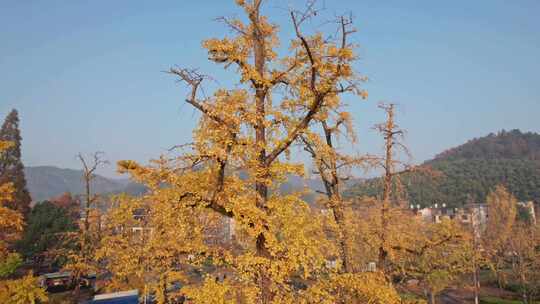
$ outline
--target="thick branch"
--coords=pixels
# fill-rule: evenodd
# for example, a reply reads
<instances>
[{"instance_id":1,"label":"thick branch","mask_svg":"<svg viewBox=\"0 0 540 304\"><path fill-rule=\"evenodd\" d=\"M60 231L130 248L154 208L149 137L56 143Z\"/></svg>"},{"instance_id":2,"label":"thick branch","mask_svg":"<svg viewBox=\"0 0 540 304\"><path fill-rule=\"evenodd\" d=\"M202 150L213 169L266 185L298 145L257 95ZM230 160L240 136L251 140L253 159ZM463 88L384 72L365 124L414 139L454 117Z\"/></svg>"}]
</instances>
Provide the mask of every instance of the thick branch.
<instances>
[{"instance_id":1,"label":"thick branch","mask_svg":"<svg viewBox=\"0 0 540 304\"><path fill-rule=\"evenodd\" d=\"M319 111L322 106L324 98L321 96L316 96L316 97L310 108L308 112L304 117L288 136L285 140L280 142L274 149L266 158L266 163L269 164L271 163L296 140L299 135L306 129L316 113Z\"/></svg>"}]
</instances>

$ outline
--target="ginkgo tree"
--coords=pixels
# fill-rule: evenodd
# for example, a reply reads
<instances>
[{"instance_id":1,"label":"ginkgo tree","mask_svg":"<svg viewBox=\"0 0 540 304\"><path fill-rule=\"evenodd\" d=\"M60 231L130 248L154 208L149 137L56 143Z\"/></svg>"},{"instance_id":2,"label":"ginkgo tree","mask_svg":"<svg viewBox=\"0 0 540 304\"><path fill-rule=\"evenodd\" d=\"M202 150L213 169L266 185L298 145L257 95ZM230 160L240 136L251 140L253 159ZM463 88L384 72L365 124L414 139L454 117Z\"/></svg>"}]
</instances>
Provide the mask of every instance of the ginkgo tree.
<instances>
[{"instance_id":1,"label":"ginkgo tree","mask_svg":"<svg viewBox=\"0 0 540 304\"><path fill-rule=\"evenodd\" d=\"M483 253L488 266L496 276L499 288L502 288L504 284L505 266L505 261L507 257L508 247L508 240L514 237L513 232L513 228L516 221L517 209L517 200L503 185L499 185L487 195L486 201L489 208L489 216L486 223L484 234L482 240Z\"/></svg>"},{"instance_id":2,"label":"ginkgo tree","mask_svg":"<svg viewBox=\"0 0 540 304\"><path fill-rule=\"evenodd\" d=\"M409 226L414 232L409 234L408 241L401 244L392 246L389 256L390 261L397 271L405 278L415 278L423 288L429 304L435 304L435 296L461 276L472 271L473 246L469 240L471 235L456 221L445 218L439 223L433 223L425 222L420 219L411 219Z\"/></svg>"},{"instance_id":3,"label":"ginkgo tree","mask_svg":"<svg viewBox=\"0 0 540 304\"><path fill-rule=\"evenodd\" d=\"M369 156L363 160L385 170L383 176L375 181L381 183L381 196L377 198L357 198L358 210L354 236L364 250L363 255L372 260L377 260L379 268L388 282L398 282L412 279L417 280L422 287L429 303L434 303L436 295L462 275L472 270L473 250L470 235L457 221L446 218L439 223L427 221L406 206L406 193L401 180L403 175L416 175L416 177L440 177L439 173L426 166L414 166L399 160L398 149L408 155L408 151L402 142L404 131L400 129L395 120L395 105L382 103L378 106L386 112L386 121L375 126L376 130L383 135L384 143L384 157Z\"/></svg>"},{"instance_id":4,"label":"ginkgo tree","mask_svg":"<svg viewBox=\"0 0 540 304\"><path fill-rule=\"evenodd\" d=\"M338 139L344 139L352 143L356 143L356 136L352 126L351 115L341 106L322 118L314 119L320 125L321 133L311 130L307 130L300 136L304 149L311 155L315 168L314 173L318 174L323 184L325 197L322 201L324 207L331 211L332 218L335 224L338 244L339 256L341 260L343 272L350 273L354 272L360 268L354 261L354 237L351 235L355 225L350 219L354 216L350 207L350 202L343 198L343 181L348 179L351 174L351 168L360 167L369 168L377 161L377 157L367 156L358 157L341 151L337 143Z\"/></svg>"},{"instance_id":5,"label":"ginkgo tree","mask_svg":"<svg viewBox=\"0 0 540 304\"><path fill-rule=\"evenodd\" d=\"M353 70L357 55L349 37L354 31L351 18L337 17L338 38L315 31L308 34L304 31L307 21L317 14L313 3L309 3L304 11L290 11L290 27L294 34L286 56L278 56L279 27L262 14L262 0L235 1L246 14L246 19L220 19L233 31L231 37L210 39L203 42L210 60L234 71L238 76L238 83L232 89L220 88L209 97L201 93L207 76L195 69L175 67L169 71L190 89L184 101L202 114L193 133L193 142L171 157L163 157L147 166L131 161L119 161L120 170L131 174L135 180L146 185L150 191L141 199L122 198L117 208L128 208L123 212L111 211L108 216L110 236L106 237L100 256L110 271L122 274L145 271L139 276L153 282L164 280L155 291L164 290L171 279L186 275L187 265L195 266L197 260L205 259L224 268L230 276L217 283L210 278L190 284L182 289L191 301L199 303L320 303L321 296L325 303L396 303L400 297L376 274L366 273L356 274L326 266L327 259L339 253L340 248L324 234L321 215L311 210L298 192L282 196L277 189L291 174L304 175L304 164L290 159L291 149L296 144L303 144L302 137L310 139L317 150L320 142L314 141L315 126L334 117L348 118L342 107L342 95L364 99L368 94L359 86L365 79ZM204 217L206 212L233 219L237 229L245 233L247 241L239 249L213 248L205 243L199 219ZM135 236L128 232L133 215L128 206L138 204L147 216L145 224L149 227L148 239L141 245L144 251L121 256L117 250L128 250L135 241ZM121 246L116 250L106 250L111 243ZM149 267L145 270L133 266L138 263ZM204 295L221 295L209 299ZM159 301L168 302L166 295Z\"/></svg>"}]
</instances>

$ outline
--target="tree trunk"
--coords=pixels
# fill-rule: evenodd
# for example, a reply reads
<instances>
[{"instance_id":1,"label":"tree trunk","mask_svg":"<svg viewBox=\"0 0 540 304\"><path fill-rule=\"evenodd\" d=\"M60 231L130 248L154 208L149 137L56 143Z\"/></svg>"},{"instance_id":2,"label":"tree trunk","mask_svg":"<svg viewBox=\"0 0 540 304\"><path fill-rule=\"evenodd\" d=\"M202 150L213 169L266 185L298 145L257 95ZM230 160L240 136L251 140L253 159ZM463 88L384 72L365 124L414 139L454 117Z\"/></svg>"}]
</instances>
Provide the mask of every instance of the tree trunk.
<instances>
[{"instance_id":1,"label":"tree trunk","mask_svg":"<svg viewBox=\"0 0 540 304\"><path fill-rule=\"evenodd\" d=\"M167 288L167 278L166 275L163 279L162 277L162 285L161 287L163 291L163 297L164 301L163 304L165 304L169 303Z\"/></svg>"},{"instance_id":2,"label":"tree trunk","mask_svg":"<svg viewBox=\"0 0 540 304\"><path fill-rule=\"evenodd\" d=\"M85 189L86 196L85 209L84 228L84 229L86 233L89 229L89 214L91 205L91 201L90 192L91 192L90 187L90 181L91 177L86 175L89 173L85 173Z\"/></svg>"},{"instance_id":3,"label":"tree trunk","mask_svg":"<svg viewBox=\"0 0 540 304\"><path fill-rule=\"evenodd\" d=\"M476 266L475 264L474 275L473 273L474 279L474 300L475 304L479 304L479 292L480 284L478 276L478 271Z\"/></svg>"},{"instance_id":4,"label":"tree trunk","mask_svg":"<svg viewBox=\"0 0 540 304\"><path fill-rule=\"evenodd\" d=\"M475 304L479 304L479 293L480 283L479 278L478 267L475 254L473 254L473 272L474 296L474 300ZM474 219L472 224L473 238L473 248L475 252L477 252L479 248L478 249L478 244L476 227L477 227L474 223Z\"/></svg>"},{"instance_id":5,"label":"tree trunk","mask_svg":"<svg viewBox=\"0 0 540 304\"><path fill-rule=\"evenodd\" d=\"M80 272L79 274L77 270L77 272L73 279L73 284L75 284L75 288L73 292L75 302L73 303L77 303L79 301L80 295Z\"/></svg>"},{"instance_id":6,"label":"tree trunk","mask_svg":"<svg viewBox=\"0 0 540 304\"><path fill-rule=\"evenodd\" d=\"M393 105L390 105L387 111L387 121L384 128L385 140L385 161L384 170L385 168L384 185L381 210L381 226L379 254L378 258L379 266L385 275L387 275L387 258L388 254L386 246L386 242L389 217L390 201L392 190L392 181L394 173L393 170L394 165L393 161L394 133L395 126L394 123L394 118Z\"/></svg>"},{"instance_id":7,"label":"tree trunk","mask_svg":"<svg viewBox=\"0 0 540 304\"><path fill-rule=\"evenodd\" d=\"M271 164L267 164L266 157L266 146L265 119L266 111L265 106L266 92L264 87L260 84L255 84L255 102L257 114L255 128L255 141L259 149L257 154L257 158L259 169L263 172L262 176L256 176L255 188L257 193L256 204L258 208L265 210L268 196L268 188L264 179L268 178L268 168ZM265 51L265 38L259 27L260 23L259 16L259 12L260 0L256 0L253 5L256 8L248 15L253 27L252 33L255 44L253 46L255 68L261 79L264 79L265 65L266 56ZM271 281L267 269L261 269L259 276L258 284L261 292L261 303L265 304L270 303L273 297L270 289ZM256 245L257 255L269 259L271 256L266 246L266 240L264 234L258 234L256 241Z\"/></svg>"},{"instance_id":8,"label":"tree trunk","mask_svg":"<svg viewBox=\"0 0 540 304\"><path fill-rule=\"evenodd\" d=\"M497 281L498 289L502 291L504 287L503 281L500 269L499 269L498 265L495 265L495 272Z\"/></svg>"},{"instance_id":9,"label":"tree trunk","mask_svg":"<svg viewBox=\"0 0 540 304\"><path fill-rule=\"evenodd\" d=\"M331 157L327 159L315 148L315 144L305 137L301 137L305 145L305 150L310 153L317 167L321 179L325 188L326 195L328 200L327 207L331 209L335 221L338 226L338 241L339 253L343 266L342 272L350 273L354 272L349 255L351 251L349 246L350 242L345 220L345 208L343 200L340 193L340 181L338 173L338 165L336 159ZM332 150L334 150L332 137L333 133L337 130L338 126L331 128L327 125L327 122L323 120L321 123L325 135L326 145Z\"/></svg>"},{"instance_id":10,"label":"tree trunk","mask_svg":"<svg viewBox=\"0 0 540 304\"><path fill-rule=\"evenodd\" d=\"M352 273L353 271L352 262L350 261L349 252L350 254L348 243L348 234L346 230L345 223L345 218L344 214L343 209L339 207L335 207L333 210L335 220L338 225L340 230L339 245L340 255L342 260L344 271L347 273Z\"/></svg>"},{"instance_id":11,"label":"tree trunk","mask_svg":"<svg viewBox=\"0 0 540 304\"><path fill-rule=\"evenodd\" d=\"M257 284L258 284L261 292L260 303L265 304L270 303L273 298L273 294L271 291L271 279L268 273L268 269L263 267L260 271ZM265 238L263 234L259 234L257 238L256 243L257 255L265 258L270 259L271 257L269 252L266 246Z\"/></svg>"}]
</instances>

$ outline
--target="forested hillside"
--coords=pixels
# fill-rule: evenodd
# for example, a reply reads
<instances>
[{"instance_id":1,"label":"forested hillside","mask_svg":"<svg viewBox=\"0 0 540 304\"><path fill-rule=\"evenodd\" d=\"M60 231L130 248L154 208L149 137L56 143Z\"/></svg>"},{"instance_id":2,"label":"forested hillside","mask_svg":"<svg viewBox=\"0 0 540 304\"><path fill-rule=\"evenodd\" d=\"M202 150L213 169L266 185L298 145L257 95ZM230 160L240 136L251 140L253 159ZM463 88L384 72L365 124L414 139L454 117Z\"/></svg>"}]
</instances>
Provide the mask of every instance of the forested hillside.
<instances>
[{"instance_id":1,"label":"forested hillside","mask_svg":"<svg viewBox=\"0 0 540 304\"><path fill-rule=\"evenodd\" d=\"M403 174L402 183L410 203L424 206L436 203L445 203L451 206L460 206L469 202L484 202L488 192L498 184L503 184L520 200L529 200L540 201L540 135L535 133L523 133L517 129L508 132L504 131L484 137L471 140L463 145L450 149L439 154L432 160L426 161L422 166L428 166L441 173L440 177L434 178L421 176L417 174ZM368 195L373 196L380 194L380 179L371 179L365 182L351 187L347 192L348 196Z\"/></svg>"},{"instance_id":2,"label":"forested hillside","mask_svg":"<svg viewBox=\"0 0 540 304\"><path fill-rule=\"evenodd\" d=\"M540 160L540 135L532 132L523 133L519 130L515 129L510 131L502 131L496 134L491 133L487 136L473 139L462 145L443 152L436 156L433 161L428 161L427 163L435 162L440 160L447 161L462 159L513 159L536 160Z\"/></svg>"}]
</instances>

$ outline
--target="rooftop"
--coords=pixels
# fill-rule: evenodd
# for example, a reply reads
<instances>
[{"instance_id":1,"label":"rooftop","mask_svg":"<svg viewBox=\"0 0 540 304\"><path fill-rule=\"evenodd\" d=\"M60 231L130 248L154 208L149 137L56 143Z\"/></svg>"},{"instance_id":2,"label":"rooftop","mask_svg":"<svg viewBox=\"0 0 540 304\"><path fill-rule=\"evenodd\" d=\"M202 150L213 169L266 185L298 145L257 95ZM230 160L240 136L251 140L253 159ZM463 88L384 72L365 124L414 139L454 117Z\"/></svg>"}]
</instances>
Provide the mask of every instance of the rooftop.
<instances>
[{"instance_id":1,"label":"rooftop","mask_svg":"<svg viewBox=\"0 0 540 304\"><path fill-rule=\"evenodd\" d=\"M113 293L103 294L94 296L94 299L86 303L89 304L138 304L138 290L128 290L130 291L125 291Z\"/></svg>"}]
</instances>

